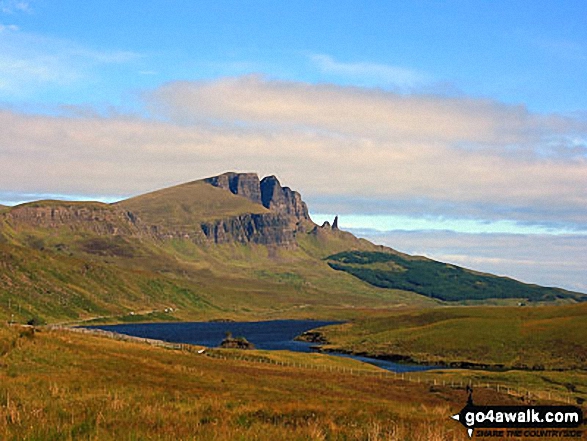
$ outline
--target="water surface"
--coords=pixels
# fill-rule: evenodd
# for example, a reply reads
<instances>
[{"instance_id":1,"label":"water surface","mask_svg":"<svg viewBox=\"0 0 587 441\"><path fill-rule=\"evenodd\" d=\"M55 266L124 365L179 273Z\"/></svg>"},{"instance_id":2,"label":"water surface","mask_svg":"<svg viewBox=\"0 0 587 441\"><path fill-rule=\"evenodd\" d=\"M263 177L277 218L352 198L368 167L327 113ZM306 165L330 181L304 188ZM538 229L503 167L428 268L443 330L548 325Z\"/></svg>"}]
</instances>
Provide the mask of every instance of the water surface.
<instances>
[{"instance_id":1,"label":"water surface","mask_svg":"<svg viewBox=\"0 0 587 441\"><path fill-rule=\"evenodd\" d=\"M306 331L320 327L340 323L331 321L297 320L272 320L274 321L250 322L196 322L162 323L128 324L91 326L87 328L101 329L131 336L161 340L169 342L191 344L212 347L218 347L229 331L235 337L244 337L258 349L269 350L286 350L298 352L313 352L316 344L300 341L295 341L294 338ZM438 368L433 366L402 364L389 361L360 356L336 353L329 353L329 355L344 356L375 365L384 369L396 372L406 372L419 371Z\"/></svg>"}]
</instances>

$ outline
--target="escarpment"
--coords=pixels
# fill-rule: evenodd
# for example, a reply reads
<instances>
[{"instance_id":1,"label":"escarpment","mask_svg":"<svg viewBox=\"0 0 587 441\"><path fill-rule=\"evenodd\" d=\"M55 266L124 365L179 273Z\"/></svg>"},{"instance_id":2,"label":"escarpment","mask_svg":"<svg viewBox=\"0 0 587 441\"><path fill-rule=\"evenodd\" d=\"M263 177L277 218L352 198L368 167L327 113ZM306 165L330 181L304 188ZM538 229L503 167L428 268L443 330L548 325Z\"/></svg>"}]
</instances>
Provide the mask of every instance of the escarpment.
<instances>
[{"instance_id":1,"label":"escarpment","mask_svg":"<svg viewBox=\"0 0 587 441\"><path fill-rule=\"evenodd\" d=\"M282 187L278 179L274 176L269 176L260 180L255 173L236 173L231 172L203 180L213 186L228 191L234 195L246 198L265 207L270 212L258 214L246 214L225 219L221 219L202 224L202 229L207 238L216 243L238 242L291 247L296 246L295 237L296 233L304 231L308 225L314 226L309 215L307 206L298 192L292 190L288 187Z\"/></svg>"},{"instance_id":2,"label":"escarpment","mask_svg":"<svg viewBox=\"0 0 587 441\"><path fill-rule=\"evenodd\" d=\"M287 217L276 214L247 214L219 220L201 224L202 232L209 241L219 244L235 242L242 243L252 243L266 245L278 245L286 247L295 247L295 232L290 227L290 223Z\"/></svg>"},{"instance_id":3,"label":"escarpment","mask_svg":"<svg viewBox=\"0 0 587 441\"><path fill-rule=\"evenodd\" d=\"M281 185L275 176L269 176L260 180L256 173L229 173L157 191L111 204L86 202L40 201L9 208L0 214L0 223L15 231L23 231L37 228L66 231L81 235L89 233L105 236L119 236L162 241L173 240L188 240L197 244L213 244L248 243L291 248L296 247L296 234L309 230L314 226L309 216L307 207L299 193Z\"/></svg>"},{"instance_id":4,"label":"escarpment","mask_svg":"<svg viewBox=\"0 0 587 441\"><path fill-rule=\"evenodd\" d=\"M288 187L282 187L278 179L274 176L269 176L260 180L256 174L252 173L236 173L231 172L218 176L205 179L205 181L216 187L222 188L229 191L234 194L247 198L253 202L261 204L266 208L276 213L291 217L297 221L310 221L308 210L306 203L302 201L301 195L297 192L292 190Z\"/></svg>"},{"instance_id":5,"label":"escarpment","mask_svg":"<svg viewBox=\"0 0 587 441\"><path fill-rule=\"evenodd\" d=\"M75 232L90 232L102 235L114 235L139 236L146 233L146 228L133 213L122 210L107 204L92 202L85 203L81 202L41 201L12 207L9 211L2 214L2 218L8 226L18 231L30 228L57 229L65 229Z\"/></svg>"}]
</instances>

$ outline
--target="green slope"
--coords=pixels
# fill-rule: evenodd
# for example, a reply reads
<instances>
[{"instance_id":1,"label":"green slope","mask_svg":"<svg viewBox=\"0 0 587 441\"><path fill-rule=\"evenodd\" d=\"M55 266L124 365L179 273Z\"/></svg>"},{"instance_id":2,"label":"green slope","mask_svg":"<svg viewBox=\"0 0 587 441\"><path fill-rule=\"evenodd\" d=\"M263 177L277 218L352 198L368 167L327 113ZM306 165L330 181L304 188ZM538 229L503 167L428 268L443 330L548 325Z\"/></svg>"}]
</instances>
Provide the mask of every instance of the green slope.
<instances>
[{"instance_id":1,"label":"green slope","mask_svg":"<svg viewBox=\"0 0 587 441\"><path fill-rule=\"evenodd\" d=\"M363 247L376 247L347 233L327 231L318 237L310 232L299 232L298 239L300 246L296 249L269 248L261 245L232 244L205 246L179 238L161 241L148 236L132 236L124 223L116 224L116 217L114 223L120 234L103 234L94 230L95 224L83 222L44 228L24 223L10 225L6 219L0 222L0 242L2 253L0 260L0 320L14 319L22 323L34 317L49 322L89 319L100 316L129 317L130 312L175 310L172 315L150 316L145 319L183 319L301 317L324 317L343 318L361 314L357 308L384 308L402 304L434 305L433 301L412 293L375 288L349 275L333 271L316 253ZM75 203L75 209L94 208L115 212L120 207L90 203ZM43 201L29 205L52 209L72 205L64 202ZM246 199L230 194L230 200L238 207Z\"/></svg>"},{"instance_id":2,"label":"green slope","mask_svg":"<svg viewBox=\"0 0 587 441\"><path fill-rule=\"evenodd\" d=\"M34 316L49 322L87 319L99 316L131 318L130 313L155 311L163 316L150 315L147 319L277 318L282 317L317 318L358 318L366 312L405 306L434 306L452 298L442 295L431 295L425 288L444 278L448 284L444 292L460 293L462 283L434 267L441 264L407 257L339 230L317 227L310 222L301 223L295 233L295 246L284 247L237 243L215 244L180 234L152 234L153 228L163 231L197 231L201 222L252 213L262 214L270 212L261 205L201 181L197 181L132 198L115 204L91 202L40 201L9 208L0 213L0 320L9 320L14 313L16 321L25 322ZM411 266L424 262L429 266L420 271L420 284L376 284L372 279L355 277L362 270L404 274L414 270ZM349 262L358 256L387 256L385 261ZM477 280L504 281L495 277L475 275ZM172 316L160 313L172 307ZM495 290L501 286L493 284L486 289ZM555 298L561 293L551 290Z\"/></svg>"},{"instance_id":3,"label":"green slope","mask_svg":"<svg viewBox=\"0 0 587 441\"><path fill-rule=\"evenodd\" d=\"M530 307L452 307L404 311L376 316L372 314L345 324L322 328L322 332L329 342L332 349L363 353L376 356L430 363L451 364L455 366L479 365L500 368L558 369L587 369L587 302L569 305Z\"/></svg>"},{"instance_id":4,"label":"green slope","mask_svg":"<svg viewBox=\"0 0 587 441\"><path fill-rule=\"evenodd\" d=\"M346 251L332 255L327 258L329 264L333 269L346 272L377 287L404 290L414 292L444 301L454 301L500 299L525 299L529 301L550 302L563 299L583 301L587 300L587 296L557 288L551 288L525 284L509 278L478 273L453 265L447 264L424 258L418 258L386 252Z\"/></svg>"},{"instance_id":5,"label":"green slope","mask_svg":"<svg viewBox=\"0 0 587 441\"><path fill-rule=\"evenodd\" d=\"M260 214L270 212L266 208L243 197L235 195L225 190L213 186L203 181L192 182L138 196L115 204L136 214L144 221L154 224L162 224L169 228L186 226L208 221L249 213Z\"/></svg>"},{"instance_id":6,"label":"green slope","mask_svg":"<svg viewBox=\"0 0 587 441\"><path fill-rule=\"evenodd\" d=\"M7 319L23 322L36 318L42 321L65 321L107 315L124 315L131 311L142 311L163 310L167 307L172 306L188 310L208 310L212 307L202 296L201 289L187 280L175 280L153 272L126 269L92 260L82 259L44 250L43 251L12 245L0 244L0 320Z\"/></svg>"}]
</instances>

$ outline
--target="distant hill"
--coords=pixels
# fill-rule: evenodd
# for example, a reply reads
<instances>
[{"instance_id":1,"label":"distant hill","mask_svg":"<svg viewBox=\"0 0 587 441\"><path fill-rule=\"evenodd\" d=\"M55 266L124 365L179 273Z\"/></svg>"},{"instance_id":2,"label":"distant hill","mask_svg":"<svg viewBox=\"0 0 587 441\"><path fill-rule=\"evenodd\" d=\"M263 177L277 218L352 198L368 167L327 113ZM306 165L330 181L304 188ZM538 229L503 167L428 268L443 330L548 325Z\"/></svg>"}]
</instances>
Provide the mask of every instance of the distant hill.
<instances>
[{"instance_id":1,"label":"distant hill","mask_svg":"<svg viewBox=\"0 0 587 441\"><path fill-rule=\"evenodd\" d=\"M544 287L522 283L510 278L478 273L464 268L421 257L404 256L393 253L357 251L347 251L327 257L327 261L333 269L346 272L377 287L410 291L430 297L445 301L485 300L490 299L524 299L531 301L551 302L560 299L587 300L587 296L557 288Z\"/></svg>"},{"instance_id":2,"label":"distant hill","mask_svg":"<svg viewBox=\"0 0 587 441\"><path fill-rule=\"evenodd\" d=\"M283 185L273 175L260 179L255 173L229 173L152 192L112 204L94 202L38 201L5 208L0 211L0 320L26 321L33 317L50 322L90 319L106 320L114 315L119 320L152 320L281 317L360 317L362 308L385 308L402 305L436 305L443 301L498 298L514 283L517 290L509 291L525 299L574 301L581 296L556 289L550 298L542 288L523 285L513 281L504 288L501 283L488 284L480 298L461 288L489 278L464 270L447 274L431 264L422 270L414 267L418 261L340 230L336 222L319 226L312 221L300 194ZM402 284L391 281L376 283L370 274L378 280L388 280L380 273L370 273L379 265L400 267L422 279ZM335 256L348 251L378 253L396 257L383 262L371 262L369 269ZM443 295L435 295L422 288L443 279ZM409 263L397 261L402 255ZM458 296L445 294L452 291Z\"/></svg>"}]
</instances>

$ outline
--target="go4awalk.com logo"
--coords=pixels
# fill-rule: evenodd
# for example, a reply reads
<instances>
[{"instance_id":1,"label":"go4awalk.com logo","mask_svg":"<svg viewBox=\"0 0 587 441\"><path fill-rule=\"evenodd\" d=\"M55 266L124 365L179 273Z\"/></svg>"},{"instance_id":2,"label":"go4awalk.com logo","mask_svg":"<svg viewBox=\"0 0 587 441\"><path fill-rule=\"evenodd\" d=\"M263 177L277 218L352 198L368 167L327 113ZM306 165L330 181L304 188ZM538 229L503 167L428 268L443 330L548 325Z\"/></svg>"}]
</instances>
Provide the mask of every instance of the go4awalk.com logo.
<instances>
[{"instance_id":1,"label":"go4awalk.com logo","mask_svg":"<svg viewBox=\"0 0 587 441\"><path fill-rule=\"evenodd\" d=\"M576 406L527 406L523 405L517 406L478 406L474 404L469 390L469 398L467 403L460 412L450 417L461 423L467 430L469 437L474 434L485 437L495 437L506 438L510 437L545 438L551 437L576 438L582 438L582 431L577 429L583 424L582 410Z\"/></svg>"}]
</instances>

